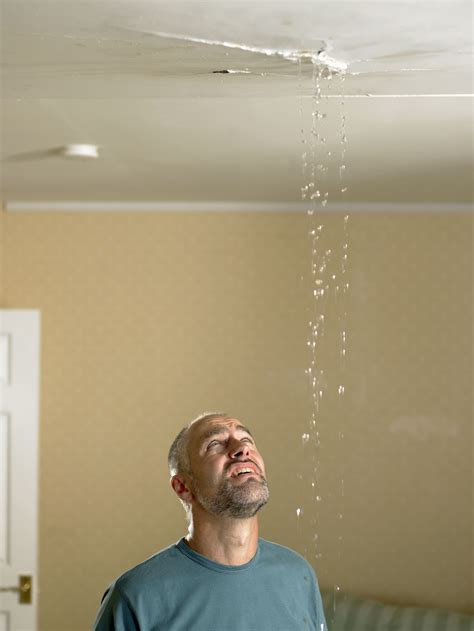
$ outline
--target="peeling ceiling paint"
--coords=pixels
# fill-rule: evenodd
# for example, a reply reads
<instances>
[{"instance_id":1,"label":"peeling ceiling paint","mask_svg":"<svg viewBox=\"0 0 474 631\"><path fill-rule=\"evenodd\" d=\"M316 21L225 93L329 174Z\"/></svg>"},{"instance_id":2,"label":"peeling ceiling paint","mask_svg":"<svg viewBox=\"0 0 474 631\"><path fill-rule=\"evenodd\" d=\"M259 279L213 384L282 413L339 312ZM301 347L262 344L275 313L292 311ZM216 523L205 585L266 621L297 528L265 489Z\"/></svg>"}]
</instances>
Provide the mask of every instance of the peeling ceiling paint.
<instances>
[{"instance_id":1,"label":"peeling ceiling paint","mask_svg":"<svg viewBox=\"0 0 474 631\"><path fill-rule=\"evenodd\" d=\"M2 201L62 200L101 201L120 199L141 202L194 201L273 202L298 201L301 184L301 133L314 105L314 61L326 72L322 90L330 120L329 151L338 152L341 103L346 109L348 145L347 158L348 202L421 203L466 203L472 200L472 7L470 2L271 2L160 2L89 0L2 0L2 151ZM60 146L82 143L100 145L102 156L91 165L69 165L53 152ZM334 195L339 185L335 176L327 185Z\"/></svg>"}]
</instances>

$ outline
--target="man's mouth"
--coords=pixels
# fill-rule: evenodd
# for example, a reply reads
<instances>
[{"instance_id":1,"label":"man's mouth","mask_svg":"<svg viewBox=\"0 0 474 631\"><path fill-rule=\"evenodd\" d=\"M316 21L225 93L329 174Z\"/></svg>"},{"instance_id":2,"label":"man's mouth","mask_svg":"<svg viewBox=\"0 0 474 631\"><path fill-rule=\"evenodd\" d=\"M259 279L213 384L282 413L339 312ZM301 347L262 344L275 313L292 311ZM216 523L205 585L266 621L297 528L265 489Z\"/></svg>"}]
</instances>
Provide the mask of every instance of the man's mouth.
<instances>
[{"instance_id":1,"label":"man's mouth","mask_svg":"<svg viewBox=\"0 0 474 631\"><path fill-rule=\"evenodd\" d=\"M231 473L230 477L235 478L243 478L258 475L258 473L255 466L250 466L246 464L241 464L243 465L234 466Z\"/></svg>"}]
</instances>

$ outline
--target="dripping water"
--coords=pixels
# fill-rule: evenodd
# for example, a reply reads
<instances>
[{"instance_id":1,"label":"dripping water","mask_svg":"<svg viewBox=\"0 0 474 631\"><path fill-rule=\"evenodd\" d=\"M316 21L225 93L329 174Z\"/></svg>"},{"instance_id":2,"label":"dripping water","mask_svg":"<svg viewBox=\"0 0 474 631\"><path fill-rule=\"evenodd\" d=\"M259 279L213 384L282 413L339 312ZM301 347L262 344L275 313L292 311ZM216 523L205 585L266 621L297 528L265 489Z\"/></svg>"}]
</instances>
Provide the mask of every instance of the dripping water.
<instances>
[{"instance_id":1,"label":"dripping water","mask_svg":"<svg viewBox=\"0 0 474 631\"><path fill-rule=\"evenodd\" d=\"M310 460L311 474L310 486L305 496L311 499L311 508L304 514L301 506L297 509L298 531L303 513L311 530L310 555L318 561L323 556L317 517L325 501L320 468L320 450L327 432L336 437L339 486L332 519L336 541L335 566L341 566L344 522L344 484L345 474L342 453L345 428L347 390L346 371L348 340L348 308L349 214L331 214L331 196L344 204L347 196L346 155L347 141L344 90L345 73L334 76L330 73L323 73L321 67L313 63L312 78L311 119L305 125L304 118L303 96L300 101L302 186L301 197L306 206L310 252L310 292L311 302L307 337L308 361L306 370L311 398L311 409L309 423L301 437L305 461ZM340 114L337 139L330 126L329 98L333 83L338 83L337 87L340 95ZM341 592L341 584L334 584L333 617ZM330 186L330 181L336 182L336 190ZM309 482L302 477L303 488Z\"/></svg>"},{"instance_id":2,"label":"dripping water","mask_svg":"<svg viewBox=\"0 0 474 631\"><path fill-rule=\"evenodd\" d=\"M308 454L310 458L311 477L308 495L315 504L321 502L322 496L320 487L318 450L321 442L320 423L320 414L327 391L327 383L325 370L319 360L318 353L320 342L325 332L325 313L324 304L329 293L328 275L331 264L332 249L325 245L325 226L320 214L327 206L329 195L327 184L328 167L326 157L330 157L330 153L327 149L327 99L322 94L323 69L319 64L313 63L312 72L311 116L308 132L305 131L303 104L302 98L300 104L303 185L301 189L302 200L307 203L308 232L310 247L310 277L312 301L309 323L309 332L307 343L309 354L309 364L306 371L309 380L311 396L311 409L310 426L302 435L303 447L312 446ZM309 525L314 534L311 541L312 551L316 558L320 558L316 512L312 509L309 513Z\"/></svg>"},{"instance_id":3,"label":"dripping water","mask_svg":"<svg viewBox=\"0 0 474 631\"><path fill-rule=\"evenodd\" d=\"M346 430L345 425L347 416L346 399L346 374L348 331L348 300L349 284L348 280L349 240L349 215L344 211L342 226L342 245L340 262L341 292L339 296L338 321L339 345L339 364L340 384L338 390L338 402L337 409L338 427L337 442L339 455L343 453L343 444ZM340 197L343 207L346 202L346 195L348 188L346 180L346 155L347 141L345 101L344 97L345 91L345 75L343 72L340 76L340 92L341 96L340 109L340 158L339 177ZM339 465L339 486L337 516L337 565L341 568L343 546L344 516L344 489L345 471L344 458L340 457L337 461ZM334 620L341 589L340 584L335 584L333 590L333 605L332 616Z\"/></svg>"}]
</instances>

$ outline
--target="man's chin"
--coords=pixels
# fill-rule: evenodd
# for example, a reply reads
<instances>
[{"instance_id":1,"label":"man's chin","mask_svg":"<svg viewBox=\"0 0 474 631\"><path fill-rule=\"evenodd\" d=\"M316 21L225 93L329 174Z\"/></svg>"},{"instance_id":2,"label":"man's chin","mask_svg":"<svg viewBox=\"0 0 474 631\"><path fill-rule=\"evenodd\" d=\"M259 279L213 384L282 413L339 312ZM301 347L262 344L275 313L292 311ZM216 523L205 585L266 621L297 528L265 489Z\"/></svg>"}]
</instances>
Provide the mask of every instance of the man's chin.
<instances>
[{"instance_id":1,"label":"man's chin","mask_svg":"<svg viewBox=\"0 0 474 631\"><path fill-rule=\"evenodd\" d=\"M203 496L197 487L194 490L197 498L202 507L210 513L216 515L242 519L251 518L268 502L269 496L268 487L265 479L253 476L235 483L228 478L213 497Z\"/></svg>"},{"instance_id":2,"label":"man's chin","mask_svg":"<svg viewBox=\"0 0 474 631\"><path fill-rule=\"evenodd\" d=\"M268 502L269 498L268 492L262 492L263 488L261 485L255 489L251 487L251 481L249 480L242 489L243 493L235 495L232 503L236 513L241 512L243 516L253 516Z\"/></svg>"},{"instance_id":3,"label":"man's chin","mask_svg":"<svg viewBox=\"0 0 474 631\"><path fill-rule=\"evenodd\" d=\"M252 503L244 504L233 505L229 507L227 512L228 516L237 519L248 519L254 517L261 508L267 503L268 499L267 499Z\"/></svg>"}]
</instances>

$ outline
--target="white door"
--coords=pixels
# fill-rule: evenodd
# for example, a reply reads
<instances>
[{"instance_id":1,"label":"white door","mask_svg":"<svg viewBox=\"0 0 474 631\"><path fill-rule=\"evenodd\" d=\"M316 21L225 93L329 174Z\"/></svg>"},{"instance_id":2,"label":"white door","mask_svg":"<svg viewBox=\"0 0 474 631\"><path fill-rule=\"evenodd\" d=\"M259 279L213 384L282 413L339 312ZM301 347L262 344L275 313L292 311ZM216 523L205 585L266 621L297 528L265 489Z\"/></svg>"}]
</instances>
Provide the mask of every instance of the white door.
<instances>
[{"instance_id":1,"label":"white door","mask_svg":"<svg viewBox=\"0 0 474 631\"><path fill-rule=\"evenodd\" d=\"M40 314L37 310L0 310L0 631L36 631L38 480L38 447Z\"/></svg>"}]
</instances>

